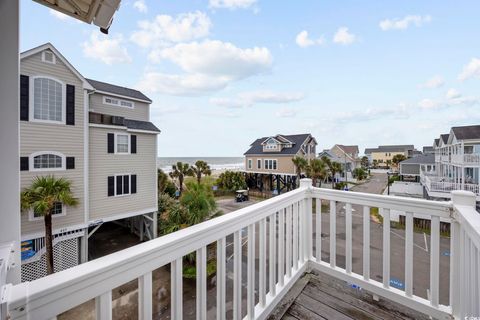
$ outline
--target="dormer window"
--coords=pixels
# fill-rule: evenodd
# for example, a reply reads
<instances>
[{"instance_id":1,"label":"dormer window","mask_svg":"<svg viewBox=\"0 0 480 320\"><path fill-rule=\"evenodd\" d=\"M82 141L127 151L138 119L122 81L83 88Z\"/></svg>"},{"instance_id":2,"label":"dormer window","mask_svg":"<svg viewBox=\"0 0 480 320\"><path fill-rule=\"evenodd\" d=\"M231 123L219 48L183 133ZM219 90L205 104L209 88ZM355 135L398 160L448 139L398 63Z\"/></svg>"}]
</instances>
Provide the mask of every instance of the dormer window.
<instances>
[{"instance_id":1,"label":"dormer window","mask_svg":"<svg viewBox=\"0 0 480 320\"><path fill-rule=\"evenodd\" d=\"M46 50L42 52L42 61L48 63L55 64L56 62L56 58L52 51Z\"/></svg>"}]
</instances>

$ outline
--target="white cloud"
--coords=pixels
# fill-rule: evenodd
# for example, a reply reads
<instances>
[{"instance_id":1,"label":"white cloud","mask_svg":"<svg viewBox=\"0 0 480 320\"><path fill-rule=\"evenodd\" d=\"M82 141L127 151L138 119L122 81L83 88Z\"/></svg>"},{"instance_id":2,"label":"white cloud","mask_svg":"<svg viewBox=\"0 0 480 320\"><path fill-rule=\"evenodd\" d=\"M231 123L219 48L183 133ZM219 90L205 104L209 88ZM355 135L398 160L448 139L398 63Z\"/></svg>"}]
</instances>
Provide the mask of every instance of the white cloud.
<instances>
[{"instance_id":1,"label":"white cloud","mask_svg":"<svg viewBox=\"0 0 480 320\"><path fill-rule=\"evenodd\" d=\"M297 112L296 110L289 108L285 108L278 110L275 115L277 116L275 117L287 118L291 118L296 116Z\"/></svg>"},{"instance_id":2,"label":"white cloud","mask_svg":"<svg viewBox=\"0 0 480 320\"><path fill-rule=\"evenodd\" d=\"M456 89L452 88L451 88L447 91L446 96L446 98L450 100L452 99L456 99L461 97L461 95Z\"/></svg>"},{"instance_id":3,"label":"white cloud","mask_svg":"<svg viewBox=\"0 0 480 320\"><path fill-rule=\"evenodd\" d=\"M139 11L139 12L143 13L147 13L148 9L147 4L146 6L145 0L137 0L133 3L133 7Z\"/></svg>"},{"instance_id":4,"label":"white cloud","mask_svg":"<svg viewBox=\"0 0 480 320\"><path fill-rule=\"evenodd\" d=\"M383 118L392 117L398 119L405 119L410 117L407 107L403 104L399 104L396 108L382 108L384 109L376 108L368 108L364 110L352 112L340 112L330 117L330 121L347 122L369 121Z\"/></svg>"},{"instance_id":5,"label":"white cloud","mask_svg":"<svg viewBox=\"0 0 480 320\"><path fill-rule=\"evenodd\" d=\"M170 43L189 41L205 37L209 35L212 24L209 18L206 14L199 11L181 14L174 17L167 15L157 15L153 20L149 21L145 20L138 23L139 29L133 32L130 38L133 42L142 47L146 48L164 46Z\"/></svg>"},{"instance_id":6,"label":"white cloud","mask_svg":"<svg viewBox=\"0 0 480 320\"><path fill-rule=\"evenodd\" d=\"M124 42L122 34L112 35L106 36L95 31L90 34L90 39L86 41L82 44L83 52L86 57L101 61L106 64L110 65L118 63L128 63L132 62L132 60L128 53L126 48L123 44Z\"/></svg>"},{"instance_id":7,"label":"white cloud","mask_svg":"<svg viewBox=\"0 0 480 320\"><path fill-rule=\"evenodd\" d=\"M480 59L476 58L472 58L470 62L465 66L464 65L463 71L459 74L458 79L462 81L475 77L476 78L480 78Z\"/></svg>"},{"instance_id":8,"label":"white cloud","mask_svg":"<svg viewBox=\"0 0 480 320\"><path fill-rule=\"evenodd\" d=\"M257 0L210 0L208 5L212 8L224 8L232 10L237 9L246 9L256 4Z\"/></svg>"},{"instance_id":9,"label":"white cloud","mask_svg":"<svg viewBox=\"0 0 480 320\"><path fill-rule=\"evenodd\" d=\"M214 98L210 99L210 103L220 106L230 108L234 108L249 107L257 103L276 104L289 103L299 101L304 98L304 94L296 92L284 92L262 91L254 91L250 92L244 92L239 94L234 98Z\"/></svg>"},{"instance_id":10,"label":"white cloud","mask_svg":"<svg viewBox=\"0 0 480 320\"><path fill-rule=\"evenodd\" d=\"M334 43L336 43L344 45L348 45L352 43L356 40L356 36L354 34L350 33L349 34L349 29L346 27L340 27L334 35L333 40Z\"/></svg>"},{"instance_id":11,"label":"white cloud","mask_svg":"<svg viewBox=\"0 0 480 320\"><path fill-rule=\"evenodd\" d=\"M234 80L246 78L252 75L269 71L272 65L273 59L268 49L264 47L256 47L243 49L237 47L231 43L214 40L206 40L202 42L182 43L169 48L163 49L150 56L153 61L158 61L163 58L169 60L184 70L189 73L197 73L215 76L222 76Z\"/></svg>"},{"instance_id":12,"label":"white cloud","mask_svg":"<svg viewBox=\"0 0 480 320\"><path fill-rule=\"evenodd\" d=\"M158 72L146 72L137 86L137 88L146 92L156 93L160 93L183 96L198 96L217 91L226 87L229 83L228 79L222 78L217 78L200 74L186 74L178 75L166 74Z\"/></svg>"},{"instance_id":13,"label":"white cloud","mask_svg":"<svg viewBox=\"0 0 480 320\"><path fill-rule=\"evenodd\" d=\"M440 103L435 101L431 99L422 99L418 104L419 107L423 109L435 109L439 108L441 104Z\"/></svg>"},{"instance_id":14,"label":"white cloud","mask_svg":"<svg viewBox=\"0 0 480 320\"><path fill-rule=\"evenodd\" d=\"M316 40L310 39L307 31L305 30L303 30L297 35L295 40L296 40L297 45L303 48L305 48L316 44L320 45L324 44L325 40L323 36L322 36Z\"/></svg>"},{"instance_id":15,"label":"white cloud","mask_svg":"<svg viewBox=\"0 0 480 320\"><path fill-rule=\"evenodd\" d=\"M428 89L438 88L444 85L445 83L445 82L442 76L436 75L429 79L424 83L418 86L421 88L430 88Z\"/></svg>"},{"instance_id":16,"label":"white cloud","mask_svg":"<svg viewBox=\"0 0 480 320\"><path fill-rule=\"evenodd\" d=\"M408 15L403 18L387 19L384 20L379 23L380 28L384 31L393 30L404 30L408 28L412 25L419 27L425 24L430 22L432 20L431 16L427 15L423 16L419 15Z\"/></svg>"}]
</instances>

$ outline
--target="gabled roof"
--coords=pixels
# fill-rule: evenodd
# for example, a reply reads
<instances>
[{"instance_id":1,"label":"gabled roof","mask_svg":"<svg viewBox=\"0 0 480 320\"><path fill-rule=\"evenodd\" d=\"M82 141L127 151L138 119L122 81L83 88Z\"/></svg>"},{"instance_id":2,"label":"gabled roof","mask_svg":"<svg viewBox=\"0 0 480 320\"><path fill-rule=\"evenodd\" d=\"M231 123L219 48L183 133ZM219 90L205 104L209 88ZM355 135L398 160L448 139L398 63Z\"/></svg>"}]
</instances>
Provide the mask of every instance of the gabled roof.
<instances>
[{"instance_id":1,"label":"gabled roof","mask_svg":"<svg viewBox=\"0 0 480 320\"><path fill-rule=\"evenodd\" d=\"M373 152L374 152L378 149L376 148L366 148L364 152L365 155L370 154Z\"/></svg>"},{"instance_id":2,"label":"gabled roof","mask_svg":"<svg viewBox=\"0 0 480 320\"><path fill-rule=\"evenodd\" d=\"M414 145L382 145L377 148L373 148L365 149L365 154L370 154L373 152L404 152L409 150L413 150L415 149Z\"/></svg>"},{"instance_id":3,"label":"gabled roof","mask_svg":"<svg viewBox=\"0 0 480 320\"><path fill-rule=\"evenodd\" d=\"M440 141L441 141L445 144L447 144L448 143L449 133L445 134L441 134L440 137Z\"/></svg>"},{"instance_id":4,"label":"gabled roof","mask_svg":"<svg viewBox=\"0 0 480 320\"><path fill-rule=\"evenodd\" d=\"M336 144L336 146L337 146L341 149L346 153L351 154L357 154L359 153L359 149L357 145L346 145Z\"/></svg>"},{"instance_id":5,"label":"gabled roof","mask_svg":"<svg viewBox=\"0 0 480 320\"><path fill-rule=\"evenodd\" d=\"M50 43L46 43L44 44L36 47L23 52L20 55L20 59L23 59L29 57L33 55L41 52L45 50L51 50L55 55L57 57L63 62L68 69L80 79L83 83L84 88L88 90L94 90L94 89L91 84L87 81L87 79L82 76L54 46Z\"/></svg>"},{"instance_id":6,"label":"gabled roof","mask_svg":"<svg viewBox=\"0 0 480 320\"><path fill-rule=\"evenodd\" d=\"M451 128L457 140L467 140L480 139L480 125L471 125L473 126L469 126L453 127Z\"/></svg>"},{"instance_id":7,"label":"gabled roof","mask_svg":"<svg viewBox=\"0 0 480 320\"><path fill-rule=\"evenodd\" d=\"M434 164L435 162L435 155L433 154L428 154L424 155L418 155L409 159L407 159L403 161L400 162L401 165L406 164Z\"/></svg>"},{"instance_id":8,"label":"gabled roof","mask_svg":"<svg viewBox=\"0 0 480 320\"><path fill-rule=\"evenodd\" d=\"M440 139L438 138L436 139L434 139L434 146L437 147L439 146Z\"/></svg>"},{"instance_id":9,"label":"gabled roof","mask_svg":"<svg viewBox=\"0 0 480 320\"><path fill-rule=\"evenodd\" d=\"M262 143L272 137L263 137L255 140L250 146L250 148L243 154L246 155L262 154L269 155L294 155L299 152L301 147L304 142L309 142L312 137L311 134L300 134L296 135L280 135L285 138L292 142L292 148L284 148L279 152L274 152L270 151L268 152L264 152Z\"/></svg>"},{"instance_id":10,"label":"gabled roof","mask_svg":"<svg viewBox=\"0 0 480 320\"><path fill-rule=\"evenodd\" d=\"M318 158L326 157L330 159L331 161L343 163L343 160L338 157L329 150L327 149L328 150L324 150L318 154Z\"/></svg>"},{"instance_id":11,"label":"gabled roof","mask_svg":"<svg viewBox=\"0 0 480 320\"><path fill-rule=\"evenodd\" d=\"M116 96L123 97L147 103L152 103L152 100L146 96L141 92L137 90L125 87L115 85L95 80L89 79L85 79L94 87L97 92L104 93L108 93Z\"/></svg>"}]
</instances>

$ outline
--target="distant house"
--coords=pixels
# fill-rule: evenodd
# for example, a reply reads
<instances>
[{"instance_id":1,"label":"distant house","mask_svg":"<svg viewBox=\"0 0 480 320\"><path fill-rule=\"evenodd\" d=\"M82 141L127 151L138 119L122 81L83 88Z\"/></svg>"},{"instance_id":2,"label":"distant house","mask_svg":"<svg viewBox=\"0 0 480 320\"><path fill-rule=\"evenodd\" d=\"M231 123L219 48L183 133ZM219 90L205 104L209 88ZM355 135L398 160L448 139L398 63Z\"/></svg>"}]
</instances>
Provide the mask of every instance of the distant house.
<instances>
[{"instance_id":1,"label":"distant house","mask_svg":"<svg viewBox=\"0 0 480 320\"><path fill-rule=\"evenodd\" d=\"M370 148L365 150L365 154L369 159L373 164L373 162L377 163L377 166L382 167L388 167L387 162L392 160L394 156L399 154L403 155L407 158L410 158L416 154L418 154L418 152L413 145L382 145L377 148Z\"/></svg>"},{"instance_id":2,"label":"distant house","mask_svg":"<svg viewBox=\"0 0 480 320\"><path fill-rule=\"evenodd\" d=\"M424 146L422 152L424 154L434 154L435 152L434 147L432 146Z\"/></svg>"},{"instance_id":3,"label":"distant house","mask_svg":"<svg viewBox=\"0 0 480 320\"><path fill-rule=\"evenodd\" d=\"M403 160L405 161L400 162L400 175L404 181L405 180L419 182L420 180L420 175L422 171L430 173L435 171L435 155L431 153L428 154L418 155L409 159Z\"/></svg>"},{"instance_id":4,"label":"distant house","mask_svg":"<svg viewBox=\"0 0 480 320\"><path fill-rule=\"evenodd\" d=\"M429 198L438 198L449 199L451 191L456 190L464 190L473 192L480 202L480 125L470 125L472 126L451 127L449 134L441 134L438 139L434 140L433 145L435 152L435 169L433 172L421 171L421 181Z\"/></svg>"},{"instance_id":5,"label":"distant house","mask_svg":"<svg viewBox=\"0 0 480 320\"><path fill-rule=\"evenodd\" d=\"M271 191L275 190L279 193L285 189L286 191L293 189L298 185L296 169L292 159L296 157L302 157L308 160L314 159L316 154L316 149L317 143L315 139L312 135L308 134L286 135L279 135L264 137L257 139L251 144L249 149L244 153L245 157L245 169L247 180L249 187L256 187L262 191L267 190Z\"/></svg>"},{"instance_id":6,"label":"distant house","mask_svg":"<svg viewBox=\"0 0 480 320\"><path fill-rule=\"evenodd\" d=\"M333 161L340 163L342 167L343 172L339 176L339 178L345 178L345 174L348 179L352 179L352 171L357 168L361 166L361 160L358 155L359 155L359 149L357 145L352 145L348 146L339 144L335 144L331 149L327 149L318 154L318 158L326 157Z\"/></svg>"}]
</instances>

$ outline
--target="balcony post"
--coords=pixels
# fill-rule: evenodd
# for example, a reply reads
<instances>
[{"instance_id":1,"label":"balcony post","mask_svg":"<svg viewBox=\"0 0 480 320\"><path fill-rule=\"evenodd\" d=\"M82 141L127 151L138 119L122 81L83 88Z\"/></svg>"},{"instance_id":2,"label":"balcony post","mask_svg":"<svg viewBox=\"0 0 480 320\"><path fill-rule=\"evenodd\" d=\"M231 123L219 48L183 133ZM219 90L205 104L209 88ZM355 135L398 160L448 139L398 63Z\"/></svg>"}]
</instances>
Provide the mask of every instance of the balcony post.
<instances>
[{"instance_id":1,"label":"balcony post","mask_svg":"<svg viewBox=\"0 0 480 320\"><path fill-rule=\"evenodd\" d=\"M20 282L20 214L19 159L19 43L19 1L0 1L0 30L2 30L2 48L0 52L0 69L2 73L2 80L0 84L0 144L1 148L0 159L0 174L3 183L0 187L0 201L1 205L0 214L2 221L0 225L0 246L12 246L11 255L8 267L6 282L15 284ZM4 284L0 283L0 287Z\"/></svg>"},{"instance_id":2,"label":"balcony post","mask_svg":"<svg viewBox=\"0 0 480 320\"><path fill-rule=\"evenodd\" d=\"M308 260L312 259L313 234L312 227L312 200L309 193L306 192L303 205L300 207L304 210L301 214L303 215L303 224L301 227L303 234L303 244L304 248L302 249L304 260ZM300 188L307 188L307 190L312 189L312 179L308 178L300 179Z\"/></svg>"},{"instance_id":3,"label":"balcony post","mask_svg":"<svg viewBox=\"0 0 480 320\"><path fill-rule=\"evenodd\" d=\"M450 302L452 309L452 313L455 318L461 318L463 313L462 308L462 302L466 297L462 296L462 288L465 284L462 280L462 273L464 270L464 266L461 242L461 227L459 223L455 218L455 214L452 215L451 232L450 273ZM476 201L476 197L472 192L459 190L456 190L451 192L454 211L457 206L471 207L475 209Z\"/></svg>"}]
</instances>

